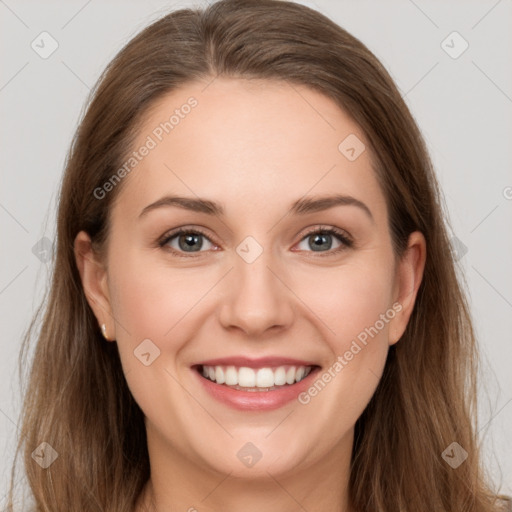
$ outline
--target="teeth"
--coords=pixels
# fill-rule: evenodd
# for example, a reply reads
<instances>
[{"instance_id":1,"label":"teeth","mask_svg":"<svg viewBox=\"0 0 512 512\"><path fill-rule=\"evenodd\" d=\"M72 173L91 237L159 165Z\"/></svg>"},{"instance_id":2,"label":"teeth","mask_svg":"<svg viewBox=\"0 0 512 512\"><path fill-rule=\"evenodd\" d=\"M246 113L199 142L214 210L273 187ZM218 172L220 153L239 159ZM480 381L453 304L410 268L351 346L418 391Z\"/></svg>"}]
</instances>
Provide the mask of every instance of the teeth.
<instances>
[{"instance_id":1,"label":"teeth","mask_svg":"<svg viewBox=\"0 0 512 512\"><path fill-rule=\"evenodd\" d=\"M226 368L225 377L225 384L228 385L237 385L238 383L238 373L235 367L234 366L230 366Z\"/></svg>"},{"instance_id":2,"label":"teeth","mask_svg":"<svg viewBox=\"0 0 512 512\"><path fill-rule=\"evenodd\" d=\"M256 387L270 387L274 386L275 382L274 372L269 368L262 368L257 370L256 377Z\"/></svg>"},{"instance_id":3,"label":"teeth","mask_svg":"<svg viewBox=\"0 0 512 512\"><path fill-rule=\"evenodd\" d=\"M286 384L286 371L284 367L278 367L274 372L274 384L277 385L282 385Z\"/></svg>"},{"instance_id":4,"label":"teeth","mask_svg":"<svg viewBox=\"0 0 512 512\"><path fill-rule=\"evenodd\" d=\"M225 381L225 375L224 371L222 367L219 366L215 368L215 381L219 384L223 384Z\"/></svg>"},{"instance_id":5,"label":"teeth","mask_svg":"<svg viewBox=\"0 0 512 512\"><path fill-rule=\"evenodd\" d=\"M245 367L241 367L238 371L238 385L245 387L256 387L256 372L251 368Z\"/></svg>"},{"instance_id":6,"label":"teeth","mask_svg":"<svg viewBox=\"0 0 512 512\"><path fill-rule=\"evenodd\" d=\"M267 367L256 369L246 367L224 366L202 366L202 375L206 378L219 384L225 384L229 386L236 386L248 388L271 388L275 386L291 385L304 379L311 371L313 367L307 366L282 366L274 368Z\"/></svg>"}]
</instances>

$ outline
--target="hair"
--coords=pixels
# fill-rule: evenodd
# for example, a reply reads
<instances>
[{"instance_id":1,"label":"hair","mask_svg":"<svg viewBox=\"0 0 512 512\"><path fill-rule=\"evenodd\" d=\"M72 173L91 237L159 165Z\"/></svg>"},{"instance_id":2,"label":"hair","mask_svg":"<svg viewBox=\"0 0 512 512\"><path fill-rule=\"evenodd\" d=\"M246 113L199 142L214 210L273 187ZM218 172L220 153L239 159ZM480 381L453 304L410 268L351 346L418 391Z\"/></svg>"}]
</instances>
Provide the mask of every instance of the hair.
<instances>
[{"instance_id":1,"label":"hair","mask_svg":"<svg viewBox=\"0 0 512 512\"><path fill-rule=\"evenodd\" d=\"M131 512L150 475L144 416L127 387L116 344L104 342L83 290L74 255L74 239L81 230L88 232L99 252L108 238L110 211L123 183L100 200L92 193L112 177L126 159L148 111L165 95L192 82L217 78L276 80L309 87L331 99L361 127L372 156L372 164L386 199L393 246L397 259L404 253L410 233L417 230L425 235L427 252L424 275L409 323L400 341L390 347L383 375L371 400L356 423L349 486L350 499L357 512L497 511L499 499L483 469L476 437L476 413L478 353L468 306L449 241L442 199L425 143L413 118L387 71L365 45L318 11L283 0L222 0L203 9L182 9L169 13L146 28L130 41L109 64L93 89L68 155L59 198L55 255L49 291L26 332L20 359L24 357L33 331L39 331L23 404L21 433L13 468L8 510L13 510L14 469L21 451L35 511L94 511ZM60 454L50 467L42 469L30 455L43 440ZM442 453L454 440L468 452L468 458L455 470L442 459Z\"/></svg>"}]
</instances>

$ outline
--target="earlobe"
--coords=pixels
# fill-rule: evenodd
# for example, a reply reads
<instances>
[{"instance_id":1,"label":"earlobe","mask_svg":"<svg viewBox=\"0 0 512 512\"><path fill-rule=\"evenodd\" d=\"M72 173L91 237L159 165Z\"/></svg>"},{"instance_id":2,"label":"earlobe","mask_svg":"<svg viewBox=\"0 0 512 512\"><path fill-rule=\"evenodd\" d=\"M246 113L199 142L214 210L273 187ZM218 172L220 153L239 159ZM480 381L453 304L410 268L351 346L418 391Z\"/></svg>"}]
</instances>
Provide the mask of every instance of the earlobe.
<instances>
[{"instance_id":1,"label":"earlobe","mask_svg":"<svg viewBox=\"0 0 512 512\"><path fill-rule=\"evenodd\" d=\"M115 325L114 325L107 280L107 271L103 263L93 249L90 237L85 231L80 231L76 237L74 243L74 250L76 263L80 274L83 290L89 304L94 313L105 339L110 340L115 339Z\"/></svg>"},{"instance_id":2,"label":"earlobe","mask_svg":"<svg viewBox=\"0 0 512 512\"><path fill-rule=\"evenodd\" d=\"M415 304L418 291L423 278L426 259L426 242L422 232L416 231L409 236L408 245L397 265L395 288L395 293L396 301L400 306L400 310L393 320L390 330L390 345L396 343L404 333L413 310Z\"/></svg>"}]
</instances>

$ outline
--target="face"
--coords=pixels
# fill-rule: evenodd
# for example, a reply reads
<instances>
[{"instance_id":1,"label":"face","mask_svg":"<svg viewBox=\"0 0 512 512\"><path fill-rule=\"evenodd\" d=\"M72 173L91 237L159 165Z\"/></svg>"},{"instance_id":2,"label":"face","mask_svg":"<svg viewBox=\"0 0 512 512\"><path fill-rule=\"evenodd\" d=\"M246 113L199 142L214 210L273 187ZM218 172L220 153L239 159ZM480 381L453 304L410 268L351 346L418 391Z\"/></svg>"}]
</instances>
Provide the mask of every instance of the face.
<instances>
[{"instance_id":1,"label":"face","mask_svg":"<svg viewBox=\"0 0 512 512\"><path fill-rule=\"evenodd\" d=\"M105 322L109 338L116 340L128 386L145 415L150 455L211 472L254 478L270 473L288 475L315 467L325 467L351 452L354 425L376 389L390 345L398 340L406 326L421 277L424 243L418 232L410 236L409 249L401 260L393 254L385 198L377 180L365 136L357 124L328 98L308 88L277 82L216 79L207 88L205 83L190 84L166 96L149 111L133 150L138 152L136 165L126 174L111 212L111 227L104 260L99 260L90 250L85 232L76 237L77 259L87 296L100 324Z\"/></svg>"}]
</instances>

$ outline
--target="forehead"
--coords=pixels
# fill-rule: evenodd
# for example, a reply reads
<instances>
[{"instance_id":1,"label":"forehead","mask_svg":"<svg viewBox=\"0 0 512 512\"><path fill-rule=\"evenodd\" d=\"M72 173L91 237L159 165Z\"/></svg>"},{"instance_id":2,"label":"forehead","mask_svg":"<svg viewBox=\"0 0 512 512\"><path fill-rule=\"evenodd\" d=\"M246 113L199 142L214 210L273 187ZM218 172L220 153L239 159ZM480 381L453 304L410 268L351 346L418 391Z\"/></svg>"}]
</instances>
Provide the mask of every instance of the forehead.
<instances>
[{"instance_id":1,"label":"forehead","mask_svg":"<svg viewBox=\"0 0 512 512\"><path fill-rule=\"evenodd\" d=\"M384 201L374 173L368 148L364 150L365 138L361 128L329 98L307 87L280 81L217 78L210 82L190 83L168 94L155 103L147 113L133 148L138 154L137 161L125 179L119 202L125 216L166 194L178 194L213 199L225 205L226 214L238 215L242 208L267 206L270 211L277 212L305 195L322 195L334 192L352 195L383 208Z\"/></svg>"}]
</instances>

